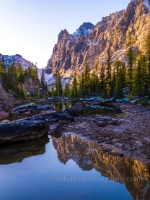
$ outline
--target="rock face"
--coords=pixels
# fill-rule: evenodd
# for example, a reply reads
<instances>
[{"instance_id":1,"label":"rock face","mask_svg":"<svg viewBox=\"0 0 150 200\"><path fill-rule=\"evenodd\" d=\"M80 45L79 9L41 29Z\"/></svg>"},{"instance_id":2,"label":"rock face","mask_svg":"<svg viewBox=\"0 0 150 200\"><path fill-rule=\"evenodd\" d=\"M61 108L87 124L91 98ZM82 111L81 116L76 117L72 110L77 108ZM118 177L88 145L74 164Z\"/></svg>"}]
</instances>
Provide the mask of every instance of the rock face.
<instances>
[{"instance_id":1,"label":"rock face","mask_svg":"<svg viewBox=\"0 0 150 200\"><path fill-rule=\"evenodd\" d=\"M135 41L135 47L142 49L148 32L149 31L148 27L150 20L150 8L148 0L132 0L128 5L126 9L112 14L110 16L101 18L103 19L94 26L89 23L84 23L74 34L69 34L66 29L61 32L58 37L58 41L53 50L53 54L48 62L45 72L48 74L55 73L56 69L60 69L60 72L63 77L71 77L75 72L82 71L86 60L89 64L92 69L95 62L100 62L105 61L107 55L107 51L109 47L112 55L114 59L118 57L123 57L122 55L126 49L126 44L128 32L132 31Z\"/></svg>"}]
</instances>

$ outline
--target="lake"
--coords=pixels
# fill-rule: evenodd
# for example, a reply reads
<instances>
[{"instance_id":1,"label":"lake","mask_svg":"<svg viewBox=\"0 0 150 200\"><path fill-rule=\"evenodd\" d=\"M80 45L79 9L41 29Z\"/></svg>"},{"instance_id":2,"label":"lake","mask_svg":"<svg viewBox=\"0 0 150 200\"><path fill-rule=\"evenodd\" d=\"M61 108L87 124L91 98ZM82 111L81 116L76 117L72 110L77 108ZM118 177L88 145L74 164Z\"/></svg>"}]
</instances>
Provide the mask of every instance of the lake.
<instances>
[{"instance_id":1,"label":"lake","mask_svg":"<svg viewBox=\"0 0 150 200\"><path fill-rule=\"evenodd\" d=\"M150 167L136 160L125 157L121 157L111 156L106 152L97 143L85 140L85 139L75 135L66 134L58 138L51 137L51 138L46 137L36 140L27 142L4 145L0 147L0 200L48 200L46 199L55 200L100 200L98 199L107 200L119 200L142 199L146 200L150 199Z\"/></svg>"}]
</instances>

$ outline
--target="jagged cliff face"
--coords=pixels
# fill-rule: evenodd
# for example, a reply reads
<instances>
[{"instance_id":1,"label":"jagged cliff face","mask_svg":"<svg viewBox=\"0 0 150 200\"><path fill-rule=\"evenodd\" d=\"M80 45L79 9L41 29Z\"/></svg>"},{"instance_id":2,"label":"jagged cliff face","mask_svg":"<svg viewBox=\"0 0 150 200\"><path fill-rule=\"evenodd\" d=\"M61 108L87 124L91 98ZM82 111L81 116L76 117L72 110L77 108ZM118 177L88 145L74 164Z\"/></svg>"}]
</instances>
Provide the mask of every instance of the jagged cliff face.
<instances>
[{"instance_id":1,"label":"jagged cliff face","mask_svg":"<svg viewBox=\"0 0 150 200\"><path fill-rule=\"evenodd\" d=\"M52 138L53 144L57 151L58 157L61 162L65 164L70 159L74 160L75 163L83 170L89 171L90 170L95 169L101 173L101 175L117 182L125 184L126 187L134 199L142 199L149 200L150 194L150 167L142 163L142 162L125 157L111 156L101 148L99 144L85 140L82 138L72 135L62 135L61 138Z\"/></svg>"},{"instance_id":2,"label":"jagged cliff face","mask_svg":"<svg viewBox=\"0 0 150 200\"><path fill-rule=\"evenodd\" d=\"M142 49L144 45L145 39L149 31L150 21L150 11L149 0L132 0L129 4L126 9L112 14L109 16L104 18L94 26L89 23L84 23L74 34L70 34L65 30L61 31L58 37L58 41L53 50L53 53L49 61L45 70L47 74L55 73L56 70L59 69L63 77L68 77L73 76L76 71L82 71L85 61L89 62L90 67L92 68L95 62L104 62L107 56L107 51L109 47L114 58L114 59L122 55L126 48L126 44L128 32L132 31L135 40L134 42L136 47Z\"/></svg>"}]
</instances>

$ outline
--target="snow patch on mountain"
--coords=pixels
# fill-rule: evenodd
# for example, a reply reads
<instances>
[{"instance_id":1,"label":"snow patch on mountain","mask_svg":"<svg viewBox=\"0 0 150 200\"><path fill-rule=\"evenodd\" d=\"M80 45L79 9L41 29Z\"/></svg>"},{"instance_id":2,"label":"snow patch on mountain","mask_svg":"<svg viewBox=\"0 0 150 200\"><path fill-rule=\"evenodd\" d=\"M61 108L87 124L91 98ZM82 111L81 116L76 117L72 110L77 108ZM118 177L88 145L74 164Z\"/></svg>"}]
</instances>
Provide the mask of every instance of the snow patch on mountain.
<instances>
[{"instance_id":1,"label":"snow patch on mountain","mask_svg":"<svg viewBox=\"0 0 150 200\"><path fill-rule=\"evenodd\" d=\"M35 69L36 67L34 64L29 61L25 59L20 55L19 54L13 55L4 55L0 54L0 60L3 60L7 68L12 64L15 65L21 64L23 68L24 69L28 69L30 67Z\"/></svg>"},{"instance_id":2,"label":"snow patch on mountain","mask_svg":"<svg viewBox=\"0 0 150 200\"><path fill-rule=\"evenodd\" d=\"M49 74L45 73L45 81L48 85L52 85L50 84L54 83L55 80L53 74Z\"/></svg>"},{"instance_id":3,"label":"snow patch on mountain","mask_svg":"<svg viewBox=\"0 0 150 200\"><path fill-rule=\"evenodd\" d=\"M84 36L88 37L92 30L90 29L85 29L87 28L83 29L82 31L78 29L73 33L73 36L77 38L82 37L80 36ZM83 30L83 34L82 32Z\"/></svg>"},{"instance_id":4,"label":"snow patch on mountain","mask_svg":"<svg viewBox=\"0 0 150 200\"><path fill-rule=\"evenodd\" d=\"M144 0L143 3L150 11L150 0Z\"/></svg>"},{"instance_id":5,"label":"snow patch on mountain","mask_svg":"<svg viewBox=\"0 0 150 200\"><path fill-rule=\"evenodd\" d=\"M88 37L92 30L92 28L95 26L91 23L87 22L88 23L84 23L79 27L80 28L76 30L72 35L76 38L78 38L82 36Z\"/></svg>"},{"instance_id":6,"label":"snow patch on mountain","mask_svg":"<svg viewBox=\"0 0 150 200\"><path fill-rule=\"evenodd\" d=\"M49 74L45 73L45 81L47 84L49 88L50 88L53 84L55 88L55 79L53 74ZM67 78L63 78L61 79L62 85L63 89L64 88L66 84L67 83L71 81L71 78L65 77Z\"/></svg>"}]
</instances>

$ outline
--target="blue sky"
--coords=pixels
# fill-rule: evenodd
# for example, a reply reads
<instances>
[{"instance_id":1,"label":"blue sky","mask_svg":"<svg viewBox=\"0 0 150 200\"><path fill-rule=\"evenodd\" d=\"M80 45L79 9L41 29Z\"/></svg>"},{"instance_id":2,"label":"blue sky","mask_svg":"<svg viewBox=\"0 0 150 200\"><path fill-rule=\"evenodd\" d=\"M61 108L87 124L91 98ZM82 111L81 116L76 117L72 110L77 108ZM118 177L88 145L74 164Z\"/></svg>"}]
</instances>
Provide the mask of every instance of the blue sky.
<instances>
[{"instance_id":1,"label":"blue sky","mask_svg":"<svg viewBox=\"0 0 150 200\"><path fill-rule=\"evenodd\" d=\"M47 62L51 55L55 43L57 43L58 33L63 29L67 29L69 33L73 33L83 22L90 22L94 24L98 22L104 17L112 13L126 8L130 0L0 0L0 53L5 55L9 55L20 54L26 59L32 62L37 62L37 66L41 68L46 66Z\"/></svg>"}]
</instances>

